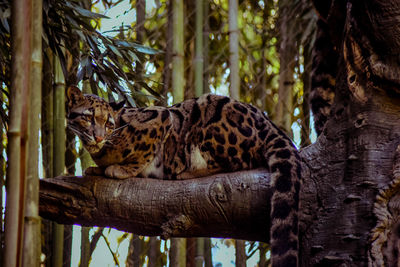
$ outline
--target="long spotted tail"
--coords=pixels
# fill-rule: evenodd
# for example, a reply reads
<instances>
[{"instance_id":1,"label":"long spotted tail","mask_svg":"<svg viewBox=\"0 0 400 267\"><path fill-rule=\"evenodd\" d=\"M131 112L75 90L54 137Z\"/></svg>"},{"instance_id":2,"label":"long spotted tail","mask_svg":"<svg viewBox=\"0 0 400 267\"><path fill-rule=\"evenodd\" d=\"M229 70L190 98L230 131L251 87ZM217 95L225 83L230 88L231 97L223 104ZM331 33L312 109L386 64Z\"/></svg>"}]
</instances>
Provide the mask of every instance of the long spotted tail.
<instances>
[{"instance_id":1,"label":"long spotted tail","mask_svg":"<svg viewBox=\"0 0 400 267\"><path fill-rule=\"evenodd\" d=\"M297 151L289 139L282 135L281 131L278 128L278 134L270 134L276 137L267 143L268 149L266 157L268 161L268 165L271 173L271 184L273 189L273 193L271 201L271 221L270 238L272 267L291 267L298 266L298 251L299 247L298 234L298 220L299 198L300 182L301 170L300 159Z\"/></svg>"}]
</instances>

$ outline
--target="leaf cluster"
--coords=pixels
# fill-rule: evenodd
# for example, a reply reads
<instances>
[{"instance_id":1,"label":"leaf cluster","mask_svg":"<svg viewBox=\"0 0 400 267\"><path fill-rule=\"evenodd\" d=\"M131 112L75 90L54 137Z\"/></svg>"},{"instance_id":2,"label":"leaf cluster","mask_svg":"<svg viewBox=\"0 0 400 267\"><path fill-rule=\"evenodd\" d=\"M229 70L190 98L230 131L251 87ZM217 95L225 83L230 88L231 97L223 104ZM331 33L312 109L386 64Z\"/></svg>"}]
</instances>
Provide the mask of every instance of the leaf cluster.
<instances>
[{"instance_id":1,"label":"leaf cluster","mask_svg":"<svg viewBox=\"0 0 400 267\"><path fill-rule=\"evenodd\" d=\"M44 47L48 46L59 58L62 66L65 77L69 77L68 68L68 63L65 57L67 51L72 56L75 62L78 61L79 69L75 80L67 78L67 82L78 83L83 80L89 80L92 91L97 92L101 84L124 98L133 106L137 104L129 94L144 88L152 95L159 96L156 92L146 84L142 72L137 70L137 66L146 55L152 55L160 53L160 51L130 41L108 36L98 31L97 27L99 19L109 19L106 16L89 11L82 6L81 1L73 0L66 1L54 0L45 0L44 5L43 23L44 31ZM76 44L80 44L78 50Z\"/></svg>"},{"instance_id":2,"label":"leaf cluster","mask_svg":"<svg viewBox=\"0 0 400 267\"><path fill-rule=\"evenodd\" d=\"M146 55L152 55L161 54L160 50L153 49L134 42L108 36L98 31L99 19L109 19L104 15L93 12L84 7L84 1L74 0L63 1L59 0L43 0L43 51L48 49L59 58L67 85L76 84L85 80L89 81L93 92L97 92L100 87L104 87L116 93L127 100L130 105L142 104L135 101L130 95L132 93L141 92L143 88L152 96L159 96L157 92L147 85L143 72L136 69L139 62L144 59ZM7 97L10 89L11 59L11 0L0 0L0 83L1 93ZM7 121L8 106L3 104L0 108L1 118L3 122ZM103 1L105 6L109 6L117 4Z\"/></svg>"}]
</instances>

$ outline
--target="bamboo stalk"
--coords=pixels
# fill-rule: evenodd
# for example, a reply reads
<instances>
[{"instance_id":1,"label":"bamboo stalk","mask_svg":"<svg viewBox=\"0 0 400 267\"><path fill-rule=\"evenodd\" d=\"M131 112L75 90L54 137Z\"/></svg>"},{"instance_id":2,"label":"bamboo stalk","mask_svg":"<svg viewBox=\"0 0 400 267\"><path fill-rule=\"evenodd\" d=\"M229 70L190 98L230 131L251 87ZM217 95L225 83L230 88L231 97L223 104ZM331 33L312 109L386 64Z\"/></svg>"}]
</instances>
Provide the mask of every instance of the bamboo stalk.
<instances>
[{"instance_id":1,"label":"bamboo stalk","mask_svg":"<svg viewBox=\"0 0 400 267\"><path fill-rule=\"evenodd\" d=\"M172 36L173 34L172 47L173 52L172 59L172 91L174 104L180 102L184 100L185 77L184 72L184 6L182 0L172 0ZM170 258L171 266L183 267L186 266L186 240L179 238L171 238Z\"/></svg>"},{"instance_id":2,"label":"bamboo stalk","mask_svg":"<svg viewBox=\"0 0 400 267\"><path fill-rule=\"evenodd\" d=\"M143 265L142 261L140 256L143 250L144 245L143 247L142 241L139 237L139 236L133 234L130 241L128 254L126 264L127 267L139 267ZM151 259L149 255L149 266L147 267L151 267L150 266Z\"/></svg>"},{"instance_id":3,"label":"bamboo stalk","mask_svg":"<svg viewBox=\"0 0 400 267\"><path fill-rule=\"evenodd\" d=\"M301 131L301 146L304 147L311 144L310 135L311 131L310 124L310 106L309 104L311 84L311 68L312 64L311 55L309 47L305 46L303 50L304 64L304 71L301 77L303 82L303 92L302 117L301 122L302 120Z\"/></svg>"},{"instance_id":4,"label":"bamboo stalk","mask_svg":"<svg viewBox=\"0 0 400 267\"><path fill-rule=\"evenodd\" d=\"M54 144L53 148L54 150L53 155L57 155L57 157L53 159L53 174L56 176L63 174L65 165L65 142L66 138L65 125L65 81L58 58L54 58L54 71L55 87L53 92L54 102L53 110L54 128ZM59 267L63 266L63 253L64 231L64 227L54 222L53 227L53 260L52 258L53 267Z\"/></svg>"},{"instance_id":5,"label":"bamboo stalk","mask_svg":"<svg viewBox=\"0 0 400 267\"><path fill-rule=\"evenodd\" d=\"M203 31L203 93L209 93L210 91L208 79L209 79L209 55L208 57L209 49L209 36L210 32L209 21L209 1L203 1L203 17L205 18L204 22Z\"/></svg>"},{"instance_id":6,"label":"bamboo stalk","mask_svg":"<svg viewBox=\"0 0 400 267\"><path fill-rule=\"evenodd\" d=\"M53 172L53 143L54 138L53 133L53 92L52 88L53 84L53 54L48 48L45 52L43 59L42 99L41 122L41 141L44 172L44 177L54 177ZM44 240L42 247L42 251L46 257L45 266L51 266L52 252L51 244L52 238L52 222L47 220L43 220L42 225Z\"/></svg>"},{"instance_id":7,"label":"bamboo stalk","mask_svg":"<svg viewBox=\"0 0 400 267\"><path fill-rule=\"evenodd\" d=\"M149 257L148 263L148 267L155 267L159 266L160 258L161 257L160 248L161 243L159 239L156 237L150 237L149 240L149 244L148 259Z\"/></svg>"},{"instance_id":8,"label":"bamboo stalk","mask_svg":"<svg viewBox=\"0 0 400 267\"><path fill-rule=\"evenodd\" d=\"M238 267L246 266L246 258L245 245L245 241L243 240L235 240L235 266Z\"/></svg>"},{"instance_id":9,"label":"bamboo stalk","mask_svg":"<svg viewBox=\"0 0 400 267\"><path fill-rule=\"evenodd\" d=\"M89 232L91 228L92 227L86 227L82 226L81 233L81 254L80 267L88 267L90 262L91 254L90 247ZM81 143L80 154L79 152L82 170L84 170L89 167L95 165L89 154L86 150L84 150L82 145ZM90 87L87 83L83 91L84 93L89 94L91 93Z\"/></svg>"},{"instance_id":10,"label":"bamboo stalk","mask_svg":"<svg viewBox=\"0 0 400 267\"><path fill-rule=\"evenodd\" d=\"M195 267L203 267L205 261L204 260L204 244L205 238L197 238L196 241L196 248L195 263Z\"/></svg>"},{"instance_id":11,"label":"bamboo stalk","mask_svg":"<svg viewBox=\"0 0 400 267\"><path fill-rule=\"evenodd\" d=\"M233 99L239 100L240 95L239 94L240 87L239 70L239 41L238 18L238 0L229 0L229 47L230 55L229 59L230 77L230 97L235 98Z\"/></svg>"},{"instance_id":12,"label":"bamboo stalk","mask_svg":"<svg viewBox=\"0 0 400 267\"><path fill-rule=\"evenodd\" d=\"M204 267L213 267L212 260L212 253L211 251L212 247L211 238L204 238Z\"/></svg>"},{"instance_id":13,"label":"bamboo stalk","mask_svg":"<svg viewBox=\"0 0 400 267\"><path fill-rule=\"evenodd\" d=\"M43 157L44 177L48 178L50 177L54 177L53 172L53 143L54 138L53 131L54 126L53 123L53 94L52 90L53 78L53 54L49 49L45 51L45 56L43 59L43 66L42 93L42 100L41 121L42 119L41 132L42 136L41 141Z\"/></svg>"},{"instance_id":14,"label":"bamboo stalk","mask_svg":"<svg viewBox=\"0 0 400 267\"><path fill-rule=\"evenodd\" d=\"M291 20L288 8L284 3L279 2L280 6L279 8L281 19L279 30L280 30L280 44L279 53L280 61L279 84L278 94L279 96L277 106L276 120L279 126L284 129L289 136L293 135L291 130L293 109L293 98L294 76L295 58L297 53L294 43L292 29Z\"/></svg>"},{"instance_id":15,"label":"bamboo stalk","mask_svg":"<svg viewBox=\"0 0 400 267\"><path fill-rule=\"evenodd\" d=\"M202 51L203 57L203 93L210 93L209 80L209 37L210 32L209 21L209 9L210 1L203 1L203 18L205 18L203 22L203 47ZM204 250L203 254L205 267L212 267L211 243L211 238L203 238Z\"/></svg>"},{"instance_id":16,"label":"bamboo stalk","mask_svg":"<svg viewBox=\"0 0 400 267\"><path fill-rule=\"evenodd\" d=\"M203 94L203 61L204 63L203 54L203 1L195 1L195 7L196 11L195 16L195 47L194 70L194 76L195 92L195 96L198 97Z\"/></svg>"},{"instance_id":17,"label":"bamboo stalk","mask_svg":"<svg viewBox=\"0 0 400 267\"><path fill-rule=\"evenodd\" d=\"M141 44L145 43L144 42L145 32L145 28L146 6L146 1L144 0L137 0L136 3L136 41ZM136 72L137 72L139 76L141 81L143 81L144 72L144 68L142 63L144 59L141 55L138 57L142 59L141 60L136 62ZM135 83L135 86L137 86L137 89L140 90L140 85Z\"/></svg>"},{"instance_id":18,"label":"bamboo stalk","mask_svg":"<svg viewBox=\"0 0 400 267\"><path fill-rule=\"evenodd\" d=\"M5 159L3 155L3 152L5 148L4 143L3 136L4 138L4 132L5 128L3 127L3 123L1 123L0 126L0 189L1 187L0 194L0 204L1 202L0 211L0 228L1 226L0 233L0 240L1 244L4 244L4 230L3 232L4 227L3 212L3 208L5 204L3 201L3 189L5 178L5 174L4 169L5 165ZM2 264L3 260L3 249L1 249L0 252L0 261ZM4 100L3 93L4 92L0 92L0 101L2 104Z\"/></svg>"},{"instance_id":19,"label":"bamboo stalk","mask_svg":"<svg viewBox=\"0 0 400 267\"><path fill-rule=\"evenodd\" d=\"M184 238L171 238L170 257L170 266L183 267L187 266L186 265L186 239Z\"/></svg>"},{"instance_id":20,"label":"bamboo stalk","mask_svg":"<svg viewBox=\"0 0 400 267\"><path fill-rule=\"evenodd\" d=\"M31 87L29 97L30 101L29 120L29 135L30 137L28 149L27 171L25 207L25 215L23 254L24 255L22 265L28 267L32 267L39 266L40 262L40 218L38 214L39 189L38 156L40 120L39 116L41 108L41 97L42 59L42 0L32 0L32 45L31 68L30 85Z\"/></svg>"},{"instance_id":21,"label":"bamboo stalk","mask_svg":"<svg viewBox=\"0 0 400 267\"><path fill-rule=\"evenodd\" d=\"M26 171L26 148L28 144L27 127L26 123L28 120L28 108L30 69L30 56L31 10L30 0L21 0L19 1L12 1L12 40L11 44L12 54L10 104L10 120L8 134L8 154L6 210L5 219L5 241L3 266L21 266L22 252L23 228L24 195Z\"/></svg>"},{"instance_id":22,"label":"bamboo stalk","mask_svg":"<svg viewBox=\"0 0 400 267\"><path fill-rule=\"evenodd\" d=\"M164 66L162 76L162 85L161 83L162 88L160 93L162 97L158 102L157 105L166 106L167 102L167 94L170 90L171 88L171 84L172 68L171 70L172 62L172 18L172 2L168 0L167 5L167 17L169 18L166 23L166 30L165 28L166 34L166 43L164 61Z\"/></svg>"},{"instance_id":23,"label":"bamboo stalk","mask_svg":"<svg viewBox=\"0 0 400 267\"><path fill-rule=\"evenodd\" d=\"M173 10L172 15L173 40L172 45L173 49L172 64L172 86L174 101L176 103L184 101L184 89L185 85L184 74L184 23L183 0L173 0L172 5Z\"/></svg>"}]
</instances>

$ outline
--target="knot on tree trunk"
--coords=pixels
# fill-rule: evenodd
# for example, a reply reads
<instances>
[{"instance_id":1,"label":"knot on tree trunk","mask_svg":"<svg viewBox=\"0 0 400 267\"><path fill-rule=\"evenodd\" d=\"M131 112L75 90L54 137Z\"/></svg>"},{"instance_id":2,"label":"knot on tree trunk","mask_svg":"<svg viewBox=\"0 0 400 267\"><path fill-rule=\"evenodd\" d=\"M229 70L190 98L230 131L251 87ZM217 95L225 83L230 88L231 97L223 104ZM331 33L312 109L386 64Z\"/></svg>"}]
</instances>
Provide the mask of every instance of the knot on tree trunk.
<instances>
[{"instance_id":1,"label":"knot on tree trunk","mask_svg":"<svg viewBox=\"0 0 400 267\"><path fill-rule=\"evenodd\" d=\"M168 239L171 237L175 236L179 236L179 233L186 232L190 227L194 225L190 217L189 217L182 214L176 216L172 218L166 222L161 226L162 231L161 238L164 239Z\"/></svg>"}]
</instances>

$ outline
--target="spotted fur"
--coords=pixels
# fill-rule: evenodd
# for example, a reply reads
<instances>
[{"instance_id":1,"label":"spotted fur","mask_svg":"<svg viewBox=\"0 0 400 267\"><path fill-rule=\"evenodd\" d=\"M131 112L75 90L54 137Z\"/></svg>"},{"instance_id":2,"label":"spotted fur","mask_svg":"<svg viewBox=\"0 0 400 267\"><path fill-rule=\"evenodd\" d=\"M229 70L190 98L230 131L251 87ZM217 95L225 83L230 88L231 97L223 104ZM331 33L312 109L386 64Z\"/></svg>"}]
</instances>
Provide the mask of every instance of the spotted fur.
<instances>
[{"instance_id":1,"label":"spotted fur","mask_svg":"<svg viewBox=\"0 0 400 267\"><path fill-rule=\"evenodd\" d=\"M244 170L262 167L267 168L272 174L271 185L273 189L271 216L271 242L272 266L298 266L298 215L300 176L299 155L288 137L269 120L265 113L254 107L223 96L205 95L199 98L188 100L170 107L127 108L113 107L101 98L93 95L83 95L75 86L68 89L68 123L82 140L98 167L90 172L102 173L112 178L147 177L166 179L185 179L195 177L207 176L214 173ZM93 114L90 118L87 114Z\"/></svg>"}]
</instances>

